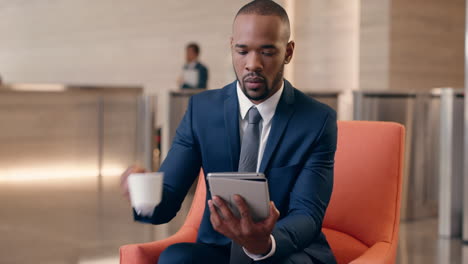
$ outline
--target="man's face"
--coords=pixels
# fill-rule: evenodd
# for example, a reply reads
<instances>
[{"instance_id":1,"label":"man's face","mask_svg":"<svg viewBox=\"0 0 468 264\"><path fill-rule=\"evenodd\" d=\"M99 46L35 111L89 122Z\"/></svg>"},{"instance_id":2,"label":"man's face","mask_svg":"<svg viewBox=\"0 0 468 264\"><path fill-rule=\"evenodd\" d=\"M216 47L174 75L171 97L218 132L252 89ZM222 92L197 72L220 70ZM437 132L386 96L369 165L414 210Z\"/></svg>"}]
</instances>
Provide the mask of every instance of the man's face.
<instances>
[{"instance_id":1,"label":"man's face","mask_svg":"<svg viewBox=\"0 0 468 264\"><path fill-rule=\"evenodd\" d=\"M186 52L186 60L187 62L191 62L196 60L198 55L196 53L194 49L195 48L189 47L187 47Z\"/></svg>"},{"instance_id":2,"label":"man's face","mask_svg":"<svg viewBox=\"0 0 468 264\"><path fill-rule=\"evenodd\" d=\"M288 43L287 29L278 16L265 16L253 14L241 14L235 19L233 27L233 34L231 40L231 47L233 64L236 75L240 83L242 91L252 101L257 104L262 102L267 99L272 95L280 88L283 77L284 64L290 61L294 47L294 42Z\"/></svg>"}]
</instances>

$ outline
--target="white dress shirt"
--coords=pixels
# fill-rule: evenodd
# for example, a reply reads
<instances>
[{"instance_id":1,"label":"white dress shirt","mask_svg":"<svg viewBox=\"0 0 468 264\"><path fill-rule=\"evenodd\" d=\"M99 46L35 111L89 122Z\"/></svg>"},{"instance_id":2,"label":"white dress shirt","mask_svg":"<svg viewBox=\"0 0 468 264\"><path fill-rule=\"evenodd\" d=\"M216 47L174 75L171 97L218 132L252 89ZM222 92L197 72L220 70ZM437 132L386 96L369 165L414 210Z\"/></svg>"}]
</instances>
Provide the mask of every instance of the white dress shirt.
<instances>
[{"instance_id":1,"label":"white dress shirt","mask_svg":"<svg viewBox=\"0 0 468 264\"><path fill-rule=\"evenodd\" d=\"M195 68L197 64L196 60L185 65L184 69L182 74L183 82L184 83L192 87L196 87L198 86L199 78L199 71Z\"/></svg>"},{"instance_id":2,"label":"white dress shirt","mask_svg":"<svg viewBox=\"0 0 468 264\"><path fill-rule=\"evenodd\" d=\"M246 116L249 110L253 106L255 106L259 112L262 118L260 122L261 131L260 140L257 163L257 173L259 170L260 166L263 156L265 148L271 129L272 119L274 115L279 101L281 97L284 85L284 81L283 81L279 90L269 98L261 103L257 105L251 102L241 90L239 82L237 82L237 93L238 97L240 114L239 119L240 136L241 142L245 130L246 130L248 123ZM272 242L272 247L269 253L265 255L250 254L244 247L243 249L246 254L255 261L262 260L271 257L275 253L276 249L276 243L273 235L270 235Z\"/></svg>"}]
</instances>

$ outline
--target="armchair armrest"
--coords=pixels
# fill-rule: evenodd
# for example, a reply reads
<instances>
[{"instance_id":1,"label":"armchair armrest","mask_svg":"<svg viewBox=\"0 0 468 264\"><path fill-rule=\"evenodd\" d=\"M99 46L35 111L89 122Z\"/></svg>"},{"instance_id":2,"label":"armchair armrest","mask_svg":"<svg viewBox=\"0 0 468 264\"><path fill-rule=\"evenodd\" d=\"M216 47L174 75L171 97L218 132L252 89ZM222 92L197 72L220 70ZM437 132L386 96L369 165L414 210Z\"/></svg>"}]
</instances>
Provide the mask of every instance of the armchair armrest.
<instances>
[{"instance_id":1,"label":"armchair armrest","mask_svg":"<svg viewBox=\"0 0 468 264\"><path fill-rule=\"evenodd\" d=\"M371 247L362 255L356 259L349 263L352 264L395 264L395 257L391 249L392 245L387 242L378 242Z\"/></svg>"},{"instance_id":2,"label":"armchair armrest","mask_svg":"<svg viewBox=\"0 0 468 264\"><path fill-rule=\"evenodd\" d=\"M120 247L120 264L152 264L156 263L161 253L169 246L175 243L190 242L195 242L196 240L198 230L196 228L189 226L184 226L175 234L165 239L157 241L147 243L137 244L131 244Z\"/></svg>"}]
</instances>

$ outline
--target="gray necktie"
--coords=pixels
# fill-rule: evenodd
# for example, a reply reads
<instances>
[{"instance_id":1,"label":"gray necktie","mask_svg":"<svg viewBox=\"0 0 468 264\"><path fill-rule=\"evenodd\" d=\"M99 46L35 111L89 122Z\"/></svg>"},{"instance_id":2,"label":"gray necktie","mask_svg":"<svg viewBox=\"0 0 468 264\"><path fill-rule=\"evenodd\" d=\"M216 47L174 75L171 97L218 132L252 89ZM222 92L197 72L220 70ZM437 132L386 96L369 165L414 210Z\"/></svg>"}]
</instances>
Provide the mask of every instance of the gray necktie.
<instances>
[{"instance_id":1,"label":"gray necktie","mask_svg":"<svg viewBox=\"0 0 468 264\"><path fill-rule=\"evenodd\" d=\"M260 135L261 131L260 126L260 121L262 118L256 107L252 106L248 111L247 116L248 124L243 136L242 141L239 163L238 170L240 172L256 172L257 169L258 151L260 143Z\"/></svg>"},{"instance_id":2,"label":"gray necktie","mask_svg":"<svg viewBox=\"0 0 468 264\"><path fill-rule=\"evenodd\" d=\"M240 156L238 170L240 172L256 172L257 168L258 152L260 141L261 128L259 123L262 118L256 107L252 106L249 110L247 114L248 124L243 136ZM233 242L232 241L230 260L230 264L242 264L251 263L252 259L245 254L241 246Z\"/></svg>"}]
</instances>

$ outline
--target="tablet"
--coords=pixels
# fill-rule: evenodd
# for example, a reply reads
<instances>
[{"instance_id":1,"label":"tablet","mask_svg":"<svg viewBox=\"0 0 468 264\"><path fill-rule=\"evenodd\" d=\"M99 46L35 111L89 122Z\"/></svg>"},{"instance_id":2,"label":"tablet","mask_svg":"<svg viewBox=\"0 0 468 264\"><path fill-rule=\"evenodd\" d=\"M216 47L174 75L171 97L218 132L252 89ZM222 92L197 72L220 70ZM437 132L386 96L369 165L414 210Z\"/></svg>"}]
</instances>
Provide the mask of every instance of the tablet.
<instances>
[{"instance_id":1,"label":"tablet","mask_svg":"<svg viewBox=\"0 0 468 264\"><path fill-rule=\"evenodd\" d=\"M249 206L252 217L255 222L261 221L268 217L270 209L270 203L268 187L268 183L263 173L244 173L230 172L228 173L208 173L207 178L210 192L212 197L216 195L220 197L227 202L228 205L232 212L238 217L240 216L239 212L233 198L235 194L241 195L246 201L248 206Z\"/></svg>"}]
</instances>

